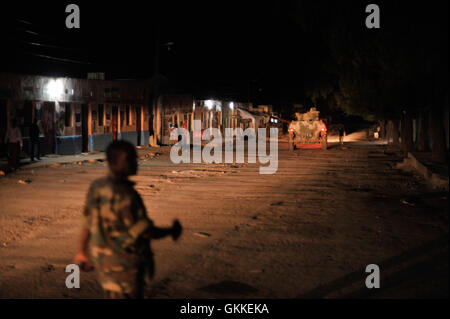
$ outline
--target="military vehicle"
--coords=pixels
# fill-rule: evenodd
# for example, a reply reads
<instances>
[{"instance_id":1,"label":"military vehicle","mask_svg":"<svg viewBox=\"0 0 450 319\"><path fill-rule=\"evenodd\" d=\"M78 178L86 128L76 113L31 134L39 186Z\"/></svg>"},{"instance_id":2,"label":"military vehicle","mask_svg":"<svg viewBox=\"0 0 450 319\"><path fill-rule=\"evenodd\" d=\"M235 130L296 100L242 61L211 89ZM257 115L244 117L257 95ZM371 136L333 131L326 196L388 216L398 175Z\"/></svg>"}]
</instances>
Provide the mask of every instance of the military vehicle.
<instances>
[{"instance_id":1,"label":"military vehicle","mask_svg":"<svg viewBox=\"0 0 450 319\"><path fill-rule=\"evenodd\" d=\"M299 144L321 144L322 149L327 149L327 128L324 122L318 118L320 112L315 109L317 108L311 108L309 112L303 113L296 113L297 120L291 122L288 129L289 133L289 137L290 149L296 149Z\"/></svg>"}]
</instances>

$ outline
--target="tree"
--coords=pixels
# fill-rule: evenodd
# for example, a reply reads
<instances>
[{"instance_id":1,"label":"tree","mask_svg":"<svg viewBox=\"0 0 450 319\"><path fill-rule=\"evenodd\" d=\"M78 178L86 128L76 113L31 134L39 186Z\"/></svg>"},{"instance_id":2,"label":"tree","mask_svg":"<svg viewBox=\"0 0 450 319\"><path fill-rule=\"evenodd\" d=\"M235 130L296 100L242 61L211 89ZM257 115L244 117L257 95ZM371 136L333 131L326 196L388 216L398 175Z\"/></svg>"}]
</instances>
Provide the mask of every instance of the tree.
<instances>
[{"instance_id":1,"label":"tree","mask_svg":"<svg viewBox=\"0 0 450 319\"><path fill-rule=\"evenodd\" d=\"M412 121L417 118L420 125L417 141L418 150L427 150L427 137L431 137L433 156L435 160L443 161L448 156L442 112L448 105L444 98L448 95L448 2L428 6L404 5L402 1L390 0L377 3L382 11L383 21L381 29L367 29L361 26L361 13L366 3L353 2L350 6L334 3L318 1L303 1L293 4L293 19L299 27L303 39L310 44L312 56L305 64L305 80L310 81L305 94L313 101L332 101L340 108L350 114L358 114L367 119L390 121L387 129L389 134L393 139L393 144L398 145L399 125L401 121L401 148L406 151L414 151ZM423 115L430 109L432 125L428 126Z\"/></svg>"}]
</instances>

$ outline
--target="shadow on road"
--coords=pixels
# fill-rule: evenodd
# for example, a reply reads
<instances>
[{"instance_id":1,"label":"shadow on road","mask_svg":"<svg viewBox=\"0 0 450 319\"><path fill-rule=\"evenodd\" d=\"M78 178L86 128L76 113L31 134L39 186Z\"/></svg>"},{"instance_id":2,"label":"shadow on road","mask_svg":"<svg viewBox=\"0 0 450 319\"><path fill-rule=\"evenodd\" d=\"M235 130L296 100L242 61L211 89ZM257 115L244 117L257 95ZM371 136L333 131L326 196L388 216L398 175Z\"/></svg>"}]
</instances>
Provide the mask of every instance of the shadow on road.
<instances>
[{"instance_id":1,"label":"shadow on road","mask_svg":"<svg viewBox=\"0 0 450 319\"><path fill-rule=\"evenodd\" d=\"M380 289L369 289L365 287L365 279L369 274L364 272L364 266L361 271L351 273L296 297L300 299L311 299L326 298L331 295L338 298L353 298L357 299L376 298L449 298L449 233L437 239L414 248L394 257L389 258L378 265L380 269ZM351 289L352 285L358 285L360 288Z\"/></svg>"}]
</instances>

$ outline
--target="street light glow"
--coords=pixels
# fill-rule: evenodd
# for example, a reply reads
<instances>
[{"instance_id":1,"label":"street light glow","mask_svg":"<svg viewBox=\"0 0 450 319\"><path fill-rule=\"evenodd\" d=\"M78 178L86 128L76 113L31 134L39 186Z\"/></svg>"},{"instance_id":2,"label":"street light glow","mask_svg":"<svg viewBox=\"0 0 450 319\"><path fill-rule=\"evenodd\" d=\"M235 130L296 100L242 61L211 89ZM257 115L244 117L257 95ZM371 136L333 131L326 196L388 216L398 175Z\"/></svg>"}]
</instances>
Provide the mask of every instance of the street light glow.
<instances>
[{"instance_id":1,"label":"street light glow","mask_svg":"<svg viewBox=\"0 0 450 319\"><path fill-rule=\"evenodd\" d=\"M214 104L215 103L211 100L207 100L205 103L206 107L211 110L213 108Z\"/></svg>"},{"instance_id":2,"label":"street light glow","mask_svg":"<svg viewBox=\"0 0 450 319\"><path fill-rule=\"evenodd\" d=\"M47 86L47 91L50 97L54 99L56 99L60 97L60 96L63 92L63 84L61 80L60 79L56 79L49 82Z\"/></svg>"}]
</instances>

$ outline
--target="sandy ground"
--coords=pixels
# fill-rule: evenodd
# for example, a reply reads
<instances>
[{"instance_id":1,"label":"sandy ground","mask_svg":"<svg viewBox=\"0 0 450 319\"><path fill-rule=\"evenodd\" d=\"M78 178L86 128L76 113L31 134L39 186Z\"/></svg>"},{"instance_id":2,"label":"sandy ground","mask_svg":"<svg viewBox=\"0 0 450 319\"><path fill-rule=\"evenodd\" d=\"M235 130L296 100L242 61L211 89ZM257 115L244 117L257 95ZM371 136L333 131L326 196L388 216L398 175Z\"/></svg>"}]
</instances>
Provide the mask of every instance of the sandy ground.
<instances>
[{"instance_id":1,"label":"sandy ground","mask_svg":"<svg viewBox=\"0 0 450 319\"><path fill-rule=\"evenodd\" d=\"M177 217L184 227L184 233L177 243L168 238L151 243L156 257L156 275L145 296L155 298L311 298L372 297L377 298L448 297L448 193L441 193L427 188L418 177L392 168L401 158L384 145L362 141L346 144L344 148L333 146L327 152L320 149L303 149L289 153L286 141L279 141L279 171L274 175L258 175L259 164L171 164L166 147L161 156L141 159L139 174L133 178L152 218L157 225L166 226ZM64 267L70 263L76 251L82 210L89 183L107 173L106 163L99 162L22 170L0 178L0 298L102 298L95 272L81 273L81 289L66 289ZM381 269L381 288L375 291L365 288L365 266L376 263ZM19 179L31 179L29 184L18 184Z\"/></svg>"}]
</instances>

